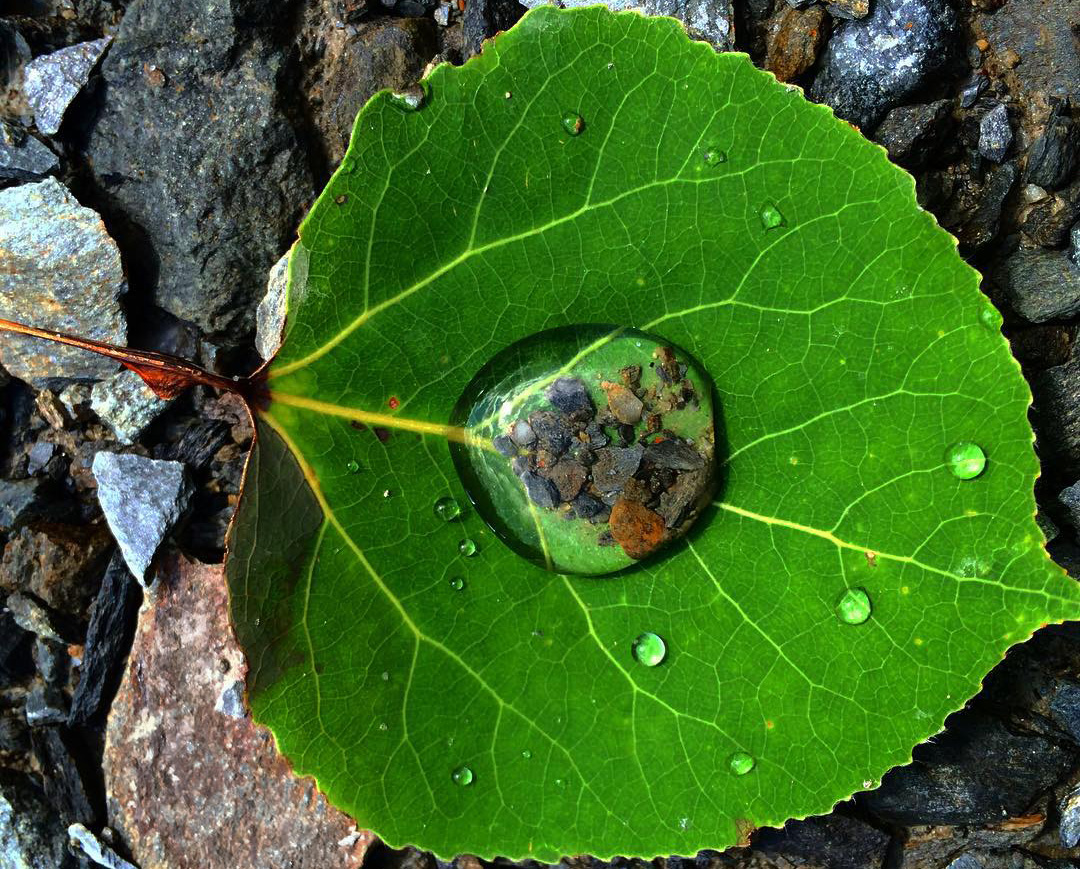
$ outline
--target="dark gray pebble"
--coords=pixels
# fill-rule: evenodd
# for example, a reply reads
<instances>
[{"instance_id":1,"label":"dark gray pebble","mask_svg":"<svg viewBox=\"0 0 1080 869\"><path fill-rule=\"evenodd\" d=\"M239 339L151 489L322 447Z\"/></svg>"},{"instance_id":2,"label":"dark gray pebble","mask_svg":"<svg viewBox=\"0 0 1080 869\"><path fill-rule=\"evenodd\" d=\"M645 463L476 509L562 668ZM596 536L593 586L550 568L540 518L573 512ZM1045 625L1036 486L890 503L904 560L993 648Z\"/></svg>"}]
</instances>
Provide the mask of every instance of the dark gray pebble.
<instances>
[{"instance_id":1,"label":"dark gray pebble","mask_svg":"<svg viewBox=\"0 0 1080 869\"><path fill-rule=\"evenodd\" d=\"M586 493L581 493L571 502L578 517L584 519L596 519L603 514L608 511L608 507L601 501Z\"/></svg>"},{"instance_id":2,"label":"dark gray pebble","mask_svg":"<svg viewBox=\"0 0 1080 869\"><path fill-rule=\"evenodd\" d=\"M517 446L511 437L504 435L499 435L493 439L492 443L495 449L502 455L508 458L514 458L518 453Z\"/></svg>"},{"instance_id":3,"label":"dark gray pebble","mask_svg":"<svg viewBox=\"0 0 1080 869\"><path fill-rule=\"evenodd\" d=\"M1054 319L1070 317L1080 312L1080 270L1064 252L1037 248L1019 250L1005 261L999 271L999 280L1012 307L1028 321L1038 323Z\"/></svg>"},{"instance_id":4,"label":"dark gray pebble","mask_svg":"<svg viewBox=\"0 0 1080 869\"><path fill-rule=\"evenodd\" d=\"M1002 162L1008 152L1013 140L1013 133L1009 120L1007 108L1003 105L999 105L982 116L980 123L980 132L978 144L978 150L983 157L996 163Z\"/></svg>"},{"instance_id":5,"label":"dark gray pebble","mask_svg":"<svg viewBox=\"0 0 1080 869\"><path fill-rule=\"evenodd\" d=\"M559 493L554 483L530 471L526 471L519 476L529 498L537 505L544 508L554 508L559 502Z\"/></svg>"},{"instance_id":6,"label":"dark gray pebble","mask_svg":"<svg viewBox=\"0 0 1080 869\"><path fill-rule=\"evenodd\" d=\"M1070 849L1075 848L1080 842L1080 787L1066 794L1060 805L1060 841L1063 847Z\"/></svg>"},{"instance_id":7,"label":"dark gray pebble","mask_svg":"<svg viewBox=\"0 0 1080 869\"><path fill-rule=\"evenodd\" d=\"M586 419L594 414L594 405L584 384L579 378L569 377L560 377L545 389L545 396L556 409L572 417Z\"/></svg>"},{"instance_id":8,"label":"dark gray pebble","mask_svg":"<svg viewBox=\"0 0 1080 869\"><path fill-rule=\"evenodd\" d=\"M636 473L644 455L644 448L639 443L625 448L611 447L597 451L597 460L592 469L593 480L597 490L602 493L611 493L621 490L629 479Z\"/></svg>"},{"instance_id":9,"label":"dark gray pebble","mask_svg":"<svg viewBox=\"0 0 1080 869\"><path fill-rule=\"evenodd\" d=\"M644 460L657 467L678 470L695 470L704 467L705 459L692 445L672 439L666 439L656 443L650 443L644 447Z\"/></svg>"},{"instance_id":10,"label":"dark gray pebble","mask_svg":"<svg viewBox=\"0 0 1080 869\"><path fill-rule=\"evenodd\" d=\"M548 450L557 456L562 455L569 447L573 439L573 433L565 418L558 414L547 411L535 411L529 415L529 423L536 434L537 439L541 448Z\"/></svg>"},{"instance_id":11,"label":"dark gray pebble","mask_svg":"<svg viewBox=\"0 0 1080 869\"><path fill-rule=\"evenodd\" d=\"M553 465L539 472L543 476L555 484L561 501L571 501L577 496L585 482L588 473L585 466L568 458L563 458Z\"/></svg>"},{"instance_id":12,"label":"dark gray pebble","mask_svg":"<svg viewBox=\"0 0 1080 869\"><path fill-rule=\"evenodd\" d=\"M1067 183L1074 173L1080 160L1080 125L1065 113L1063 103L1057 103L1052 110L1045 129L1031 145L1024 174L1025 181L1049 189L1056 189Z\"/></svg>"}]
</instances>

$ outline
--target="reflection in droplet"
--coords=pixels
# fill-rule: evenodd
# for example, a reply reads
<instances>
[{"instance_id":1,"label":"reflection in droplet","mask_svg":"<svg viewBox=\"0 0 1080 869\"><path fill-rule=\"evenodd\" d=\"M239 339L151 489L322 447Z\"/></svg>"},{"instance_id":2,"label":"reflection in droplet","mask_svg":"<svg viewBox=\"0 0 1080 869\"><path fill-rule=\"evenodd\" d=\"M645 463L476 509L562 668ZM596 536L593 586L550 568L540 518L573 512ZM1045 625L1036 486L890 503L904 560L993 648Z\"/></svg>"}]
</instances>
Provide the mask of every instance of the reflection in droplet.
<instances>
[{"instance_id":1,"label":"reflection in droplet","mask_svg":"<svg viewBox=\"0 0 1080 869\"><path fill-rule=\"evenodd\" d=\"M951 445L945 452L945 462L951 473L959 479L968 480L978 477L986 467L986 454L979 445L969 441L962 441Z\"/></svg>"},{"instance_id":2,"label":"reflection in droplet","mask_svg":"<svg viewBox=\"0 0 1080 869\"><path fill-rule=\"evenodd\" d=\"M460 505L456 499L449 496L438 498L435 503L433 508L436 516L446 521L450 521L459 517L462 511Z\"/></svg>"},{"instance_id":3,"label":"reflection in droplet","mask_svg":"<svg viewBox=\"0 0 1080 869\"><path fill-rule=\"evenodd\" d=\"M566 132L573 136L577 136L583 131L585 124L584 119L578 114L574 112L565 112L562 117L561 122L562 126Z\"/></svg>"},{"instance_id":4,"label":"reflection in droplet","mask_svg":"<svg viewBox=\"0 0 1080 869\"><path fill-rule=\"evenodd\" d=\"M466 557L474 556L478 552L476 543L470 538L464 538L459 543L458 547L460 554Z\"/></svg>"},{"instance_id":5,"label":"reflection in droplet","mask_svg":"<svg viewBox=\"0 0 1080 869\"><path fill-rule=\"evenodd\" d=\"M784 224L784 217L776 206L772 204L766 204L760 210L759 215L761 223L765 230L771 230L780 227Z\"/></svg>"},{"instance_id":6,"label":"reflection in droplet","mask_svg":"<svg viewBox=\"0 0 1080 869\"><path fill-rule=\"evenodd\" d=\"M871 615L872 607L869 596L863 588L848 588L836 604L836 611L840 619L846 624L857 625L865 623Z\"/></svg>"},{"instance_id":7,"label":"reflection in droplet","mask_svg":"<svg viewBox=\"0 0 1080 869\"><path fill-rule=\"evenodd\" d=\"M651 667L659 665L666 656L667 649L665 641L657 634L650 632L644 632L635 639L632 645L632 653L635 660L646 666Z\"/></svg>"},{"instance_id":8,"label":"reflection in droplet","mask_svg":"<svg viewBox=\"0 0 1080 869\"><path fill-rule=\"evenodd\" d=\"M456 784L462 786L467 786L472 784L474 780L474 774L470 767L464 765L455 769L451 775L452 781Z\"/></svg>"},{"instance_id":9,"label":"reflection in droplet","mask_svg":"<svg viewBox=\"0 0 1080 869\"><path fill-rule=\"evenodd\" d=\"M751 755L743 751L736 751L729 756L728 761L729 767L733 774L740 776L748 773L755 767L755 760Z\"/></svg>"}]
</instances>

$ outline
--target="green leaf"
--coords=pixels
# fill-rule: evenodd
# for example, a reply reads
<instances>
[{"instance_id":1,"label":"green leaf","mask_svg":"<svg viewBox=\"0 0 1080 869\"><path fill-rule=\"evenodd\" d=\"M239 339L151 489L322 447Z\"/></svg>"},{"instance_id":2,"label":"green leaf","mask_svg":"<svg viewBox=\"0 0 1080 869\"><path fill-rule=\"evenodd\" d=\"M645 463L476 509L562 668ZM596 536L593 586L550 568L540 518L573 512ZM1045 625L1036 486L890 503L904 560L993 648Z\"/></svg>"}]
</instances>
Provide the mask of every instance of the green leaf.
<instances>
[{"instance_id":1,"label":"green leaf","mask_svg":"<svg viewBox=\"0 0 1080 869\"><path fill-rule=\"evenodd\" d=\"M535 10L463 68L437 67L417 112L382 92L360 112L347 158L304 223L292 258L287 341L269 370L272 400L263 417L231 546L230 579L235 626L251 660L250 703L299 772L313 774L331 799L392 845L552 861L565 854L683 854L733 844L751 828L817 812L875 783L970 697L1005 650L1044 623L1077 616L1080 593L1047 558L1033 517L1036 464L1026 412L1030 394L998 328L999 320L948 236L916 205L912 180L853 129L737 56L689 41L675 21L589 9L572 11ZM691 352L711 375L722 411L727 476L717 502L674 549L612 577L560 577L524 560L498 541L472 509L448 523L432 510L439 497L466 500L448 450L450 412L473 375L503 347L541 330L588 322L645 329ZM650 631L667 643L664 663L646 668L632 658L632 641ZM971 455L945 453L958 442L977 443L989 460L970 480ZM585 120L578 135L563 122L568 112ZM464 537L479 545L471 559L458 554Z\"/></svg>"}]
</instances>

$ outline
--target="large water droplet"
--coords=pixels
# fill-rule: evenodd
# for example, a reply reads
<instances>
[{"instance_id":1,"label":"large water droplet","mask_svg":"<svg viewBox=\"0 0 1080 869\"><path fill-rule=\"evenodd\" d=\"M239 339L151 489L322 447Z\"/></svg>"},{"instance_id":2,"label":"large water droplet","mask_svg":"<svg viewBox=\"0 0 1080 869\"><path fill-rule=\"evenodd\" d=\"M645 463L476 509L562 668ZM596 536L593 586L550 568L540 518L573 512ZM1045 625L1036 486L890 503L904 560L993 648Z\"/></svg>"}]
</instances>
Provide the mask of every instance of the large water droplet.
<instances>
[{"instance_id":1,"label":"large water droplet","mask_svg":"<svg viewBox=\"0 0 1080 869\"><path fill-rule=\"evenodd\" d=\"M459 576L455 576L449 580L449 584L452 589L458 591L462 590L465 586L465 580Z\"/></svg>"},{"instance_id":2,"label":"large water droplet","mask_svg":"<svg viewBox=\"0 0 1080 869\"><path fill-rule=\"evenodd\" d=\"M703 162L708 166L716 166L727 162L727 153L715 145L710 145L703 151Z\"/></svg>"},{"instance_id":3,"label":"large water droplet","mask_svg":"<svg viewBox=\"0 0 1080 869\"><path fill-rule=\"evenodd\" d=\"M458 501L452 497L446 496L438 499L434 504L433 508L436 516L445 521L450 521L457 518L461 515L461 507Z\"/></svg>"},{"instance_id":4,"label":"large water droplet","mask_svg":"<svg viewBox=\"0 0 1080 869\"><path fill-rule=\"evenodd\" d=\"M478 550L477 544L470 538L464 538L459 543L458 548L460 554L466 557L474 556Z\"/></svg>"},{"instance_id":5,"label":"large water droplet","mask_svg":"<svg viewBox=\"0 0 1080 869\"><path fill-rule=\"evenodd\" d=\"M644 632L635 639L632 645L632 656L640 663L649 667L657 666L665 659L667 651L666 642L658 635L651 632Z\"/></svg>"},{"instance_id":6,"label":"large water droplet","mask_svg":"<svg viewBox=\"0 0 1080 869\"><path fill-rule=\"evenodd\" d=\"M585 124L584 120L580 115L575 112L565 112L562 116L561 123L564 130L569 134L573 136L577 136L584 130Z\"/></svg>"},{"instance_id":7,"label":"large water droplet","mask_svg":"<svg viewBox=\"0 0 1080 869\"><path fill-rule=\"evenodd\" d=\"M836 611L840 619L846 624L857 625L865 623L871 615L872 607L869 596L863 588L848 588L836 604Z\"/></svg>"},{"instance_id":8,"label":"large water droplet","mask_svg":"<svg viewBox=\"0 0 1080 869\"><path fill-rule=\"evenodd\" d=\"M729 768L734 775L741 776L747 774L755 767L755 760L749 753L742 751L736 751L729 756L728 761Z\"/></svg>"},{"instance_id":9,"label":"large water droplet","mask_svg":"<svg viewBox=\"0 0 1080 869\"><path fill-rule=\"evenodd\" d=\"M772 204L766 204L760 210L759 215L761 223L766 231L778 228L784 225L784 217L776 206Z\"/></svg>"},{"instance_id":10,"label":"large water droplet","mask_svg":"<svg viewBox=\"0 0 1080 869\"><path fill-rule=\"evenodd\" d=\"M503 541L524 557L553 571L598 576L626 568L682 536L711 499L716 473L713 391L707 376L689 355L659 337L631 329L592 325L548 330L512 344L490 360L470 382L453 412L452 423L467 429L463 443L451 442L450 449L464 487L480 515Z\"/></svg>"},{"instance_id":11,"label":"large water droplet","mask_svg":"<svg viewBox=\"0 0 1080 869\"><path fill-rule=\"evenodd\" d=\"M474 773L470 767L465 765L455 768L451 775L452 781L456 784L462 786L467 786L472 784L474 780Z\"/></svg>"},{"instance_id":12,"label":"large water droplet","mask_svg":"<svg viewBox=\"0 0 1080 869\"><path fill-rule=\"evenodd\" d=\"M979 445L969 441L964 441L953 444L946 450L944 459L947 467L954 476L963 480L968 480L978 477L986 467L986 454Z\"/></svg>"},{"instance_id":13,"label":"large water droplet","mask_svg":"<svg viewBox=\"0 0 1080 869\"><path fill-rule=\"evenodd\" d=\"M400 91L392 93L390 97L391 103L400 109L409 112L416 111L423 107L428 98L428 89L425 82Z\"/></svg>"}]
</instances>

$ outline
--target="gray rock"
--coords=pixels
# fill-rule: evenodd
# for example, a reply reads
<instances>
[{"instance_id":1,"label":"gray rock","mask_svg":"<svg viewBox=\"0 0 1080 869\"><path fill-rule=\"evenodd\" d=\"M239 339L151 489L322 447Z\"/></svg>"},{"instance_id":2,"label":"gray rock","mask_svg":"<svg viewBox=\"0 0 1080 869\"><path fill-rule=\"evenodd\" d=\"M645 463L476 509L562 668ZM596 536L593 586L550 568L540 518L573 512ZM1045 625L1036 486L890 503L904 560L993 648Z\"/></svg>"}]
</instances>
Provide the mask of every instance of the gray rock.
<instances>
[{"instance_id":1,"label":"gray rock","mask_svg":"<svg viewBox=\"0 0 1080 869\"><path fill-rule=\"evenodd\" d=\"M1040 442L1040 453L1044 462L1056 461L1058 470L1075 476L1080 473L1080 359L1074 359L1069 362L1047 369L1037 376L1032 383L1035 413L1034 417Z\"/></svg>"},{"instance_id":2,"label":"gray rock","mask_svg":"<svg viewBox=\"0 0 1080 869\"><path fill-rule=\"evenodd\" d=\"M734 44L733 8L730 0L600 0L613 11L636 10L645 14L670 16L682 21L692 33L711 42L720 50L733 50ZM570 8L596 5L597 0L560 0L559 6ZM523 5L531 9L548 4L552 0L524 0Z\"/></svg>"},{"instance_id":3,"label":"gray rock","mask_svg":"<svg viewBox=\"0 0 1080 869\"><path fill-rule=\"evenodd\" d=\"M138 374L128 369L124 369L116 374L95 384L91 392L91 408L101 420L107 423L121 443L132 444L153 421L172 402L157 397Z\"/></svg>"},{"instance_id":4,"label":"gray rock","mask_svg":"<svg viewBox=\"0 0 1080 869\"><path fill-rule=\"evenodd\" d=\"M244 703L245 683L241 680L234 680L223 689L215 704L215 710L230 717L242 719L247 717L247 710Z\"/></svg>"},{"instance_id":5,"label":"gray rock","mask_svg":"<svg viewBox=\"0 0 1080 869\"><path fill-rule=\"evenodd\" d=\"M517 0L473 0L466 4L462 22L462 31L465 57L469 57L480 52L483 41L492 37L500 31L509 29L527 9Z\"/></svg>"},{"instance_id":6,"label":"gray rock","mask_svg":"<svg viewBox=\"0 0 1080 869\"><path fill-rule=\"evenodd\" d=\"M878 123L888 110L916 90L949 61L956 22L955 11L943 0L875 0L868 16L858 21L841 22L829 42L811 89L812 99L831 105L838 115L868 132Z\"/></svg>"},{"instance_id":7,"label":"gray rock","mask_svg":"<svg viewBox=\"0 0 1080 869\"><path fill-rule=\"evenodd\" d=\"M1066 517L1072 527L1075 536L1080 543L1080 481L1062 490L1058 495L1058 499L1065 509Z\"/></svg>"},{"instance_id":8,"label":"gray rock","mask_svg":"<svg viewBox=\"0 0 1080 869\"><path fill-rule=\"evenodd\" d=\"M9 770L0 770L0 865L5 869L56 869L64 864L66 841L64 830L57 816L53 814L39 789L30 778Z\"/></svg>"},{"instance_id":9,"label":"gray rock","mask_svg":"<svg viewBox=\"0 0 1080 869\"><path fill-rule=\"evenodd\" d=\"M559 377L544 390L545 397L556 409L572 417L580 415L591 416L595 409L592 401L584 382L578 377Z\"/></svg>"},{"instance_id":10,"label":"gray rock","mask_svg":"<svg viewBox=\"0 0 1080 869\"><path fill-rule=\"evenodd\" d=\"M283 29L267 25L277 8L264 0L147 0L129 5L101 70L105 84L102 106L87 137L85 150L98 184L107 192L118 223L141 228L137 245L156 268L144 270L139 288L157 305L223 340L237 344L250 339L263 281L314 193L308 158L289 119L299 96L287 85L289 49L281 43Z\"/></svg>"},{"instance_id":11,"label":"gray rock","mask_svg":"<svg viewBox=\"0 0 1080 869\"><path fill-rule=\"evenodd\" d=\"M999 282L1013 308L1028 321L1037 323L1059 318L1071 317L1080 311L1080 270L1064 252L1038 248L1018 250L1003 263L999 271Z\"/></svg>"},{"instance_id":12,"label":"gray rock","mask_svg":"<svg viewBox=\"0 0 1080 869\"><path fill-rule=\"evenodd\" d=\"M1024 175L1026 181L1049 189L1057 189L1068 182L1080 161L1080 127L1066 112L1066 103L1060 102L1053 107L1045 129L1032 144L1029 150Z\"/></svg>"},{"instance_id":13,"label":"gray rock","mask_svg":"<svg viewBox=\"0 0 1080 869\"><path fill-rule=\"evenodd\" d=\"M95 865L107 869L138 869L133 864L123 859L114 851L102 842L80 822L69 825L67 833L73 850L83 855Z\"/></svg>"},{"instance_id":14,"label":"gray rock","mask_svg":"<svg viewBox=\"0 0 1080 869\"><path fill-rule=\"evenodd\" d=\"M924 165L929 157L934 155L946 131L952 126L949 122L951 110L951 100L939 100L929 104L901 106L890 111L875 131L874 139L886 149L891 160L906 167L918 167Z\"/></svg>"},{"instance_id":15,"label":"gray rock","mask_svg":"<svg viewBox=\"0 0 1080 869\"><path fill-rule=\"evenodd\" d=\"M1026 190L1043 191L1044 197L1021 208L1019 226L1024 235L1037 246L1059 249L1069 245L1071 228L1080 218L1080 179L1068 187L1056 192L1047 192L1035 185L1026 185Z\"/></svg>"},{"instance_id":16,"label":"gray rock","mask_svg":"<svg viewBox=\"0 0 1080 869\"><path fill-rule=\"evenodd\" d=\"M826 4L826 9L832 17L846 20L856 20L864 18L870 13L870 0L835 0Z\"/></svg>"},{"instance_id":17,"label":"gray rock","mask_svg":"<svg viewBox=\"0 0 1080 869\"><path fill-rule=\"evenodd\" d=\"M987 159L998 164L1003 161L1013 141L1013 132L1009 122L1008 111L1004 105L999 105L982 116L979 127L978 151Z\"/></svg>"},{"instance_id":18,"label":"gray rock","mask_svg":"<svg viewBox=\"0 0 1080 869\"><path fill-rule=\"evenodd\" d=\"M969 108L974 105L980 95L985 91L989 84L989 79L984 75L980 73L975 73L963 86L960 92L960 103L963 108Z\"/></svg>"},{"instance_id":19,"label":"gray rock","mask_svg":"<svg viewBox=\"0 0 1080 869\"><path fill-rule=\"evenodd\" d=\"M53 457L56 451L56 445L47 441L37 441L27 453L27 466L26 470L27 474L33 476L43 469Z\"/></svg>"},{"instance_id":20,"label":"gray rock","mask_svg":"<svg viewBox=\"0 0 1080 869\"><path fill-rule=\"evenodd\" d=\"M89 407L91 399L91 386L84 383L73 383L63 388L57 395L58 401L69 419L73 421L81 421L89 418L90 412Z\"/></svg>"},{"instance_id":21,"label":"gray rock","mask_svg":"<svg viewBox=\"0 0 1080 869\"><path fill-rule=\"evenodd\" d=\"M1061 845L1069 850L1080 844L1080 787L1068 793L1062 800L1059 807L1060 815L1060 825L1059 832Z\"/></svg>"},{"instance_id":22,"label":"gray rock","mask_svg":"<svg viewBox=\"0 0 1080 869\"><path fill-rule=\"evenodd\" d=\"M65 112L70 104L87 83L91 72L113 40L110 36L66 47L52 53L35 58L25 66L23 88L25 95L33 110L37 127L43 134L52 135L58 132Z\"/></svg>"},{"instance_id":23,"label":"gray rock","mask_svg":"<svg viewBox=\"0 0 1080 869\"><path fill-rule=\"evenodd\" d=\"M268 361L275 355L283 340L286 315L286 295L290 252L282 256L274 265L270 271L267 282L266 293L258 305L256 313L256 348L261 358Z\"/></svg>"},{"instance_id":24,"label":"gray rock","mask_svg":"<svg viewBox=\"0 0 1080 869\"><path fill-rule=\"evenodd\" d=\"M160 544L185 515L191 498L192 487L182 463L149 459L138 455L97 452L91 469L98 485L98 499L108 524L131 571L138 580L145 584L148 569Z\"/></svg>"},{"instance_id":25,"label":"gray rock","mask_svg":"<svg viewBox=\"0 0 1080 869\"><path fill-rule=\"evenodd\" d=\"M50 178L37 183L25 184L0 191L0 317L112 343L126 344L126 322L118 300L127 290L118 250L95 211L82 207L60 182ZM97 380L116 371L118 363L90 353L31 338L5 335L0 347L0 359L8 373L40 389L57 380Z\"/></svg>"},{"instance_id":26,"label":"gray rock","mask_svg":"<svg viewBox=\"0 0 1080 869\"><path fill-rule=\"evenodd\" d=\"M37 479L9 481L0 479L0 530L9 531L16 531L31 521L42 518L58 518L66 510L66 506L56 500L53 488L49 481Z\"/></svg>"},{"instance_id":27,"label":"gray rock","mask_svg":"<svg viewBox=\"0 0 1080 869\"><path fill-rule=\"evenodd\" d=\"M54 172L59 168L59 159L53 151L31 135L22 127L12 122L0 120L0 180L29 181L36 180Z\"/></svg>"},{"instance_id":28,"label":"gray rock","mask_svg":"<svg viewBox=\"0 0 1080 869\"><path fill-rule=\"evenodd\" d=\"M547 479L529 471L525 471L518 476L524 486L529 499L538 506L544 508L554 508L560 501L558 490L554 484Z\"/></svg>"},{"instance_id":29,"label":"gray rock","mask_svg":"<svg viewBox=\"0 0 1080 869\"><path fill-rule=\"evenodd\" d=\"M610 447L596 451L597 460L592 469L593 481L597 491L603 493L619 492L639 467L644 453L644 446L637 444L628 448Z\"/></svg>"},{"instance_id":30,"label":"gray rock","mask_svg":"<svg viewBox=\"0 0 1080 869\"><path fill-rule=\"evenodd\" d=\"M785 862L778 865L828 867L832 869L870 869L883 864L890 837L862 821L838 814L788 821L781 830L766 828L755 838L754 847L756 851L785 858Z\"/></svg>"},{"instance_id":31,"label":"gray rock","mask_svg":"<svg viewBox=\"0 0 1080 869\"><path fill-rule=\"evenodd\" d=\"M1071 227L1069 234L1070 244L1068 255L1071 262L1078 267L1080 267L1080 222L1078 222Z\"/></svg>"}]
</instances>

